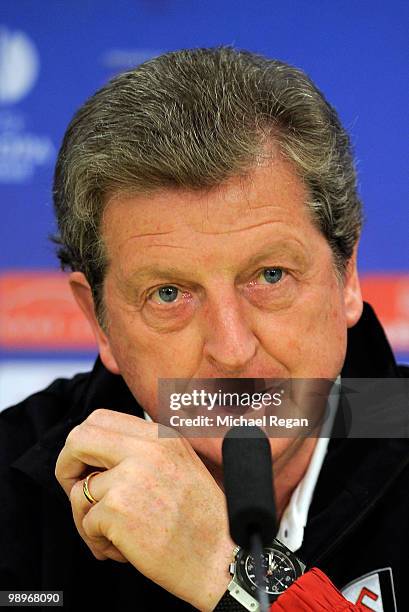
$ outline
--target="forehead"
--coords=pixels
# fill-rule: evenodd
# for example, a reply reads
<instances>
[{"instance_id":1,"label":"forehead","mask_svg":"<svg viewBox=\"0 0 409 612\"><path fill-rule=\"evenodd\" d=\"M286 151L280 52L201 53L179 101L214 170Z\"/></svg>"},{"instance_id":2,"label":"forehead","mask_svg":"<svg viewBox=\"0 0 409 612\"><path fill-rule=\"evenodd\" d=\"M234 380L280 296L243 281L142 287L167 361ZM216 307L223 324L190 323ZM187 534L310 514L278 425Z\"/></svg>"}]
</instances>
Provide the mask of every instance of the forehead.
<instances>
[{"instance_id":1,"label":"forehead","mask_svg":"<svg viewBox=\"0 0 409 612\"><path fill-rule=\"evenodd\" d=\"M261 243L287 245L294 248L298 244L300 249L308 247L308 242L317 231L312 222L307 204L309 193L290 163L280 157L269 163L260 164L244 177L236 176L217 187L206 191L197 191L178 189L165 189L156 191L149 195L116 194L108 200L103 217L102 235L111 265L119 265L124 273L131 272L140 266L153 262L157 264L169 258L176 259L202 254L210 260L213 255L239 257L241 252L253 253Z\"/></svg>"}]
</instances>

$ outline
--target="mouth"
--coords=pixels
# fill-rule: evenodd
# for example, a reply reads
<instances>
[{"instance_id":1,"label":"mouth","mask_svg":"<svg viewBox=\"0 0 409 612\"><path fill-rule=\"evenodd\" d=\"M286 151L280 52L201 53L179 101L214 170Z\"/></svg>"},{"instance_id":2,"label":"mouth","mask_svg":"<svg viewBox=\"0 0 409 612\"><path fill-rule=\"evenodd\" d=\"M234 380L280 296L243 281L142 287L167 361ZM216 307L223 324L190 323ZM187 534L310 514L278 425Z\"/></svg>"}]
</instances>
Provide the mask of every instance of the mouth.
<instances>
[{"instance_id":1,"label":"mouth","mask_svg":"<svg viewBox=\"0 0 409 612\"><path fill-rule=\"evenodd\" d=\"M253 408L251 406L231 405L225 405L215 404L213 410L220 414L227 414L244 415Z\"/></svg>"}]
</instances>

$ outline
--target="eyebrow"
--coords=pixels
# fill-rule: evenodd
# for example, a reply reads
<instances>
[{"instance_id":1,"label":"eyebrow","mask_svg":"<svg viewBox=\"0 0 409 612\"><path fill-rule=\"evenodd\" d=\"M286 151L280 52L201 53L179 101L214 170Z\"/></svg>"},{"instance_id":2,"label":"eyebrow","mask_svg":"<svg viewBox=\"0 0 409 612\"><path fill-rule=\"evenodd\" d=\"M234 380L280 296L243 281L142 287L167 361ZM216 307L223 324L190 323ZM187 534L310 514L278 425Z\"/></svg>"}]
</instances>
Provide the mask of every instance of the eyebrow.
<instances>
[{"instance_id":1,"label":"eyebrow","mask_svg":"<svg viewBox=\"0 0 409 612\"><path fill-rule=\"evenodd\" d=\"M308 259L307 253L304 247L298 242L293 239L290 241L283 241L277 242L267 245L263 250L247 259L244 265L245 269L254 266L260 263L269 256L273 256L279 253L286 256L290 255L295 263L299 266L304 267ZM129 277L127 284L140 283L154 277L159 277L170 278L186 281L188 280L185 272L172 265L167 266L159 264L153 264L144 266L132 272Z\"/></svg>"}]
</instances>

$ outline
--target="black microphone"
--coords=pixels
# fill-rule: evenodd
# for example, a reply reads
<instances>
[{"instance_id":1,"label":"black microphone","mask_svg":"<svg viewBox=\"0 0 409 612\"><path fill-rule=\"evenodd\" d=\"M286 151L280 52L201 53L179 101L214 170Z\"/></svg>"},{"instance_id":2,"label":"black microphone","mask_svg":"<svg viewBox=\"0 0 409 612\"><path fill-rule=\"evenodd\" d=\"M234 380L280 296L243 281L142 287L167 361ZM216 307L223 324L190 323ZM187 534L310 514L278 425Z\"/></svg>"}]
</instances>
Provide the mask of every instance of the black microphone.
<instances>
[{"instance_id":1,"label":"black microphone","mask_svg":"<svg viewBox=\"0 0 409 612\"><path fill-rule=\"evenodd\" d=\"M262 547L270 546L277 532L275 505L273 486L272 456L269 440L261 428L254 426L237 426L230 429L225 436L222 444L224 489L226 496L230 530L231 537L238 545L247 550L251 550L251 539L253 534L257 534L261 539Z\"/></svg>"},{"instance_id":2,"label":"black microphone","mask_svg":"<svg viewBox=\"0 0 409 612\"><path fill-rule=\"evenodd\" d=\"M225 436L222 445L223 467L223 475L231 537L238 545L250 552L254 560L256 579L260 586L265 576L262 565L263 548L271 545L277 532L275 505L273 485L272 458L270 444L268 439L263 430L256 426L237 426L230 429ZM264 589L257 589L256 595L259 602L261 612L268 612L270 605Z\"/></svg>"}]
</instances>

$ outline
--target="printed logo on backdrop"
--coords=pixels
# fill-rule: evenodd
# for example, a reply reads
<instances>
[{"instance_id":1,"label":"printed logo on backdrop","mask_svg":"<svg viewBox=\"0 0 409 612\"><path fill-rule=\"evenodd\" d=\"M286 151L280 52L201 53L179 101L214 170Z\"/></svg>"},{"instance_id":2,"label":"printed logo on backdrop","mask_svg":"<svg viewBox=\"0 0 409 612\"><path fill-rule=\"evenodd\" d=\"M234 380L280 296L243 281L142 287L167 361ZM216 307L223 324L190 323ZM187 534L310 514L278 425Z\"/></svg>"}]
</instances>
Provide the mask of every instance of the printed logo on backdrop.
<instances>
[{"instance_id":1,"label":"printed logo on backdrop","mask_svg":"<svg viewBox=\"0 0 409 612\"><path fill-rule=\"evenodd\" d=\"M34 43L24 31L12 31L4 26L0 25L0 183L24 183L32 177L37 167L51 163L55 156L55 148L50 136L31 132L26 129L27 117L15 108L36 86L40 68L40 61L38 52Z\"/></svg>"},{"instance_id":2,"label":"printed logo on backdrop","mask_svg":"<svg viewBox=\"0 0 409 612\"><path fill-rule=\"evenodd\" d=\"M0 103L13 103L17 102L27 94L32 88L37 78L39 70L39 59L37 50L33 43L25 33L19 31L11 32L4 27L0 26Z\"/></svg>"},{"instance_id":3,"label":"printed logo on backdrop","mask_svg":"<svg viewBox=\"0 0 409 612\"><path fill-rule=\"evenodd\" d=\"M95 350L95 340L91 329L85 317L77 305L70 290L67 277L64 273L41 271L21 271L0 274L0 349L21 349L41 351L50 349L81 350Z\"/></svg>"},{"instance_id":4,"label":"printed logo on backdrop","mask_svg":"<svg viewBox=\"0 0 409 612\"><path fill-rule=\"evenodd\" d=\"M345 586L341 591L345 598L352 603L361 605L365 609L375 612L397 612L394 586L393 581L392 569L388 567L376 570L356 579Z\"/></svg>"},{"instance_id":5,"label":"printed logo on backdrop","mask_svg":"<svg viewBox=\"0 0 409 612\"><path fill-rule=\"evenodd\" d=\"M361 282L362 291L364 299L370 303L374 308L376 313L380 319L393 349L396 353L409 356L409 278L407 274L378 274L375 273L362 275Z\"/></svg>"}]
</instances>

